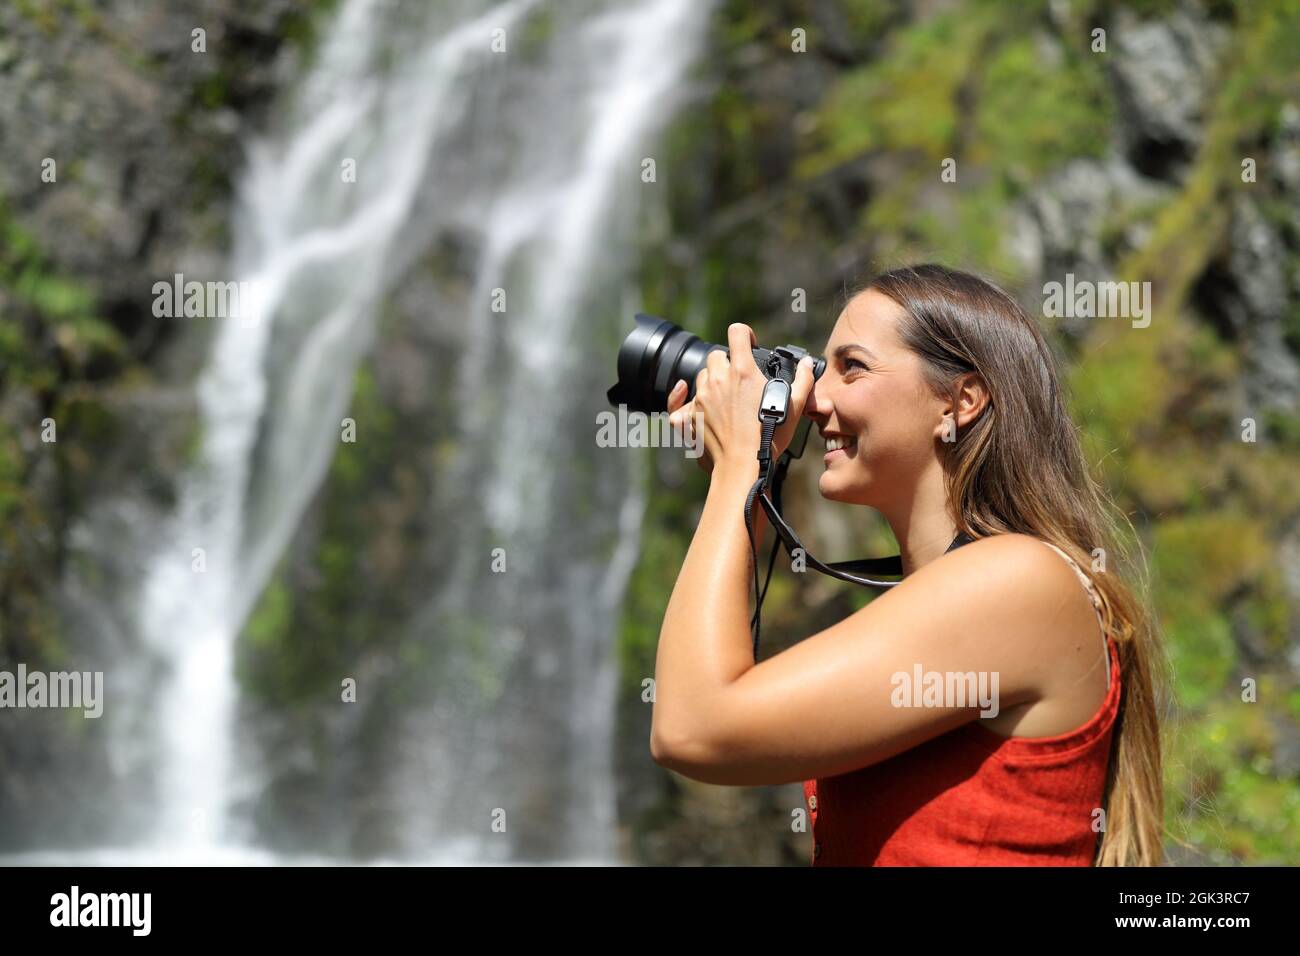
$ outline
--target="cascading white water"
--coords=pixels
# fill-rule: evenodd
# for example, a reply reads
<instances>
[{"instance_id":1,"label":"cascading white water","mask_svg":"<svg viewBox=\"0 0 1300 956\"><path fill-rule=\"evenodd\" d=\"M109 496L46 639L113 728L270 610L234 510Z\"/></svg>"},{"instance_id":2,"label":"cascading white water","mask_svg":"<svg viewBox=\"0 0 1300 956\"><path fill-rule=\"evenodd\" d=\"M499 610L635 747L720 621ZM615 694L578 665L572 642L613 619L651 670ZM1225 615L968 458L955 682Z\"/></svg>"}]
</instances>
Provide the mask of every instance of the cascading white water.
<instances>
[{"instance_id":1,"label":"cascading white water","mask_svg":"<svg viewBox=\"0 0 1300 956\"><path fill-rule=\"evenodd\" d=\"M455 365L463 389L483 388L490 375L494 317L487 303L511 268L531 276L510 309L515 374L495 380L499 407L516 411L492 421L484 401L440 412L460 417L458 433L475 454L461 456L460 475L482 517L469 548L493 535L543 553L546 539L564 520L555 481L569 463L547 433L565 411L591 405L565 386L585 324L620 325L627 317L582 315L591 282L610 280L610 215L640 183L638 147L663 116L702 30L703 4L688 0L601 4L580 20L559 21L533 102L511 111L514 143L461 142L462 132L481 78L506 67L491 45L544 6L539 0L465 3L453 11L434 5L347 0L337 15L313 67L271 136L249 146L249 166L240 184L233 277L258 284L264 293L257 321L224 320L199 387L204 442L199 466L186 478L175 520L164 532L140 597L139 624L150 644L171 661L170 683L160 695L161 799L155 846L193 858L209 858L231 840L226 816L241 763L234 753L233 645L336 451L357 365L374 341L377 308L403 266L419 254L410 241L451 225L482 234L475 312L462 317L466 355ZM563 553L567 634L550 634L561 664L575 671L569 699L555 702L571 740L564 751L569 791L568 850L575 857L609 860L613 855L613 792L610 765L614 613L636 554L641 499L632 485L620 510L604 518L618 542L611 555L582 561ZM464 555L454 559L445 588L427 613L473 613L483 591ZM503 637L503 661L530 614L521 606L507 615L483 615ZM485 151L475 188L464 188L465 155ZM450 838L435 822L412 825L427 847ZM497 716L493 732L505 738L520 716ZM441 190L444 167L457 164L456 189ZM421 796L393 801L400 812L415 815ZM441 755L440 779L458 754L450 744ZM411 745L438 754L437 741L413 736ZM431 211L430 221L411 222L416 206ZM344 161L354 162L355 182L340 175Z\"/></svg>"}]
</instances>

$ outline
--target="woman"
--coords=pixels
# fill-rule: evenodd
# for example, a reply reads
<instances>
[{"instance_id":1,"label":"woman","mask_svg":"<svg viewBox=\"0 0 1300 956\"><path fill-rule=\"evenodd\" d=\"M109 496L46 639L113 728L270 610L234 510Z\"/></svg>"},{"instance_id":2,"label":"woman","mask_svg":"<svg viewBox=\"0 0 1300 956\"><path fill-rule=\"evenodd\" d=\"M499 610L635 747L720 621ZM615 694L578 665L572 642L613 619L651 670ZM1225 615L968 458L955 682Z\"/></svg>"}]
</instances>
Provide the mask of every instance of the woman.
<instances>
[{"instance_id":1,"label":"woman","mask_svg":"<svg viewBox=\"0 0 1300 956\"><path fill-rule=\"evenodd\" d=\"M827 371L814 382L809 358L797 370L789 416L774 438L773 456L786 448L802 414L811 418L828 444L819 492L831 500L876 508L888 521L900 547L904 579L847 619L756 665L750 638L751 547L743 516L746 495L758 475L759 399L766 380L752 359L753 332L741 323L729 327L729 353L711 352L690 404L680 381L668 401L675 428L694 421L701 429L711 481L704 510L666 610L657 655L651 749L656 762L701 782L767 786L802 780L813 826L814 865L1159 865L1163 812L1157 690L1164 689L1163 660L1150 617L1116 572L1105 497L1090 478L1044 337L1009 295L978 277L931 264L889 271L850 298L826 346ZM985 702L957 692L963 683L995 691Z\"/></svg>"}]
</instances>

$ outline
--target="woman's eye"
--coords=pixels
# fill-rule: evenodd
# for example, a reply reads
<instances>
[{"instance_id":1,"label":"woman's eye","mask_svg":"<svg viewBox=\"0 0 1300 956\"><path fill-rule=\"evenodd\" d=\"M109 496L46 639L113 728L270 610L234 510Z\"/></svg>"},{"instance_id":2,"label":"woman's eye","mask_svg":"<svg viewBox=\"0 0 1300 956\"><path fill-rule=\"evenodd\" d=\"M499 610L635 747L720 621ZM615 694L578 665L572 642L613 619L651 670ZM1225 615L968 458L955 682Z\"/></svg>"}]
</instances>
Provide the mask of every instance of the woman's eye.
<instances>
[{"instance_id":1,"label":"woman's eye","mask_svg":"<svg viewBox=\"0 0 1300 956\"><path fill-rule=\"evenodd\" d=\"M856 367L865 371L868 370L866 365L857 360L849 358L844 360L846 370Z\"/></svg>"}]
</instances>

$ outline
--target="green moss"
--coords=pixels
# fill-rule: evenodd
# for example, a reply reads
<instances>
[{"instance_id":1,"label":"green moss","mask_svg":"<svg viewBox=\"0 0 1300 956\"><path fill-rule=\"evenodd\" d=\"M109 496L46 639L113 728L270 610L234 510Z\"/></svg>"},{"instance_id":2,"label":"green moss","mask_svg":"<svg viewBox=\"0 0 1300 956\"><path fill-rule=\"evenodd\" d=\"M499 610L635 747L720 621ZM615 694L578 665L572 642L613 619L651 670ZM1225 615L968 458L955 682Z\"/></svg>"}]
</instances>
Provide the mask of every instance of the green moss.
<instances>
[{"instance_id":1,"label":"green moss","mask_svg":"<svg viewBox=\"0 0 1300 956\"><path fill-rule=\"evenodd\" d=\"M838 164L872 150L919 151L932 163L937 177L939 160L953 155L962 112L958 94L970 74L995 22L985 7L944 13L899 31L887 56L839 79L817 111L819 146L796 167L800 176L815 176Z\"/></svg>"},{"instance_id":2,"label":"green moss","mask_svg":"<svg viewBox=\"0 0 1300 956\"><path fill-rule=\"evenodd\" d=\"M355 441L342 441L331 463L331 481L344 493L359 490L368 475L388 461L395 437L394 430L395 417L379 398L374 373L368 365L363 365L356 371L352 403L347 415L355 421Z\"/></svg>"},{"instance_id":3,"label":"green moss","mask_svg":"<svg viewBox=\"0 0 1300 956\"><path fill-rule=\"evenodd\" d=\"M1147 329L1119 332L1090 351L1070 375L1073 414L1079 420L1086 423L1091 441L1095 444L1094 461L1098 454L1109 457L1116 449L1128 449L1148 435L1162 420L1167 396L1172 392L1168 365L1160 360L1157 337Z\"/></svg>"},{"instance_id":4,"label":"green moss","mask_svg":"<svg viewBox=\"0 0 1300 956\"><path fill-rule=\"evenodd\" d=\"M1300 851L1300 791L1289 781L1279 778L1271 759L1276 737L1262 704L1243 703L1238 695L1221 698L1203 714L1179 728L1167 761L1169 779L1167 817L1169 827L1218 864L1285 865Z\"/></svg>"},{"instance_id":5,"label":"green moss","mask_svg":"<svg viewBox=\"0 0 1300 956\"><path fill-rule=\"evenodd\" d=\"M88 457L87 469L95 468L95 457L99 452L111 449L122 438L122 424L111 409L94 393L63 395L52 413L58 427L59 447L69 454L74 448Z\"/></svg>"},{"instance_id":6,"label":"green moss","mask_svg":"<svg viewBox=\"0 0 1300 956\"><path fill-rule=\"evenodd\" d=\"M520 28L519 44L521 57L525 62L537 62L545 52L556 28L556 24L554 11L544 7L540 7L527 16Z\"/></svg>"},{"instance_id":7,"label":"green moss","mask_svg":"<svg viewBox=\"0 0 1300 956\"><path fill-rule=\"evenodd\" d=\"M1251 583L1272 562L1273 548L1264 523L1245 514L1217 511L1166 520L1155 528L1152 557L1161 587L1166 596L1180 603L1216 604L1221 602L1239 586Z\"/></svg>"},{"instance_id":8,"label":"green moss","mask_svg":"<svg viewBox=\"0 0 1300 956\"><path fill-rule=\"evenodd\" d=\"M278 700L288 705L320 691L329 678L319 659L303 654L294 642L296 606L287 578L287 562L281 562L259 598L244 627L236 654L236 674L241 686L254 697Z\"/></svg>"},{"instance_id":9,"label":"green moss","mask_svg":"<svg viewBox=\"0 0 1300 956\"><path fill-rule=\"evenodd\" d=\"M181 447L181 458L185 471L199 464L204 446L204 430L202 417L196 415L192 425Z\"/></svg>"},{"instance_id":10,"label":"green moss","mask_svg":"<svg viewBox=\"0 0 1300 956\"><path fill-rule=\"evenodd\" d=\"M1117 467L1123 470L1127 495L1143 504L1144 510L1164 514L1201 506L1201 485L1204 462L1200 449L1194 446L1164 447L1155 448L1139 444L1126 451Z\"/></svg>"},{"instance_id":11,"label":"green moss","mask_svg":"<svg viewBox=\"0 0 1300 956\"><path fill-rule=\"evenodd\" d=\"M1263 433L1280 445L1292 452L1300 451L1300 416L1280 410L1273 409L1263 413L1260 423Z\"/></svg>"},{"instance_id":12,"label":"green moss","mask_svg":"<svg viewBox=\"0 0 1300 956\"><path fill-rule=\"evenodd\" d=\"M25 365L28 353L27 345L21 327L15 322L6 321L0 324L0 368L10 368Z\"/></svg>"},{"instance_id":13,"label":"green moss","mask_svg":"<svg viewBox=\"0 0 1300 956\"><path fill-rule=\"evenodd\" d=\"M213 73L200 80L195 89L195 96L198 102L203 108L211 110L217 109L225 105L229 99L229 92L227 78L223 73Z\"/></svg>"},{"instance_id":14,"label":"green moss","mask_svg":"<svg viewBox=\"0 0 1300 956\"><path fill-rule=\"evenodd\" d=\"M323 493L320 539L316 547L316 575L303 580L280 571L261 597L240 644L240 680L250 692L265 699L299 701L333 691L340 674L349 673L359 649L383 635L374 624L384 613L375 609L371 594L373 572L366 565L366 545L372 530L370 512L361 504L383 490L390 478L396 447L395 415L383 403L370 364L363 364L355 374L353 398L348 414L356 423L355 442L340 441L331 463ZM312 653L306 655L294 640L296 634L313 635Z\"/></svg>"},{"instance_id":15,"label":"green moss","mask_svg":"<svg viewBox=\"0 0 1300 956\"><path fill-rule=\"evenodd\" d=\"M1286 698L1287 707L1292 718L1300 723L1300 687L1296 687L1291 690Z\"/></svg>"},{"instance_id":16,"label":"green moss","mask_svg":"<svg viewBox=\"0 0 1300 956\"><path fill-rule=\"evenodd\" d=\"M951 207L942 210L925 208L917 203L928 177L938 172L914 170L891 183L891 188L865 208L859 233L874 240L880 257L890 262L940 261L997 275L1005 285L1015 286L1020 269L1018 264L1007 252L1004 241L1010 197L1006 183L1000 178L986 178L983 183L951 187Z\"/></svg>"},{"instance_id":17,"label":"green moss","mask_svg":"<svg viewBox=\"0 0 1300 956\"><path fill-rule=\"evenodd\" d=\"M102 15L89 0L14 0L14 9L44 32L52 35L65 28L64 18L71 16L75 19L80 27L87 32L99 32L102 28Z\"/></svg>"},{"instance_id":18,"label":"green moss","mask_svg":"<svg viewBox=\"0 0 1300 956\"><path fill-rule=\"evenodd\" d=\"M1229 623L1223 615L1211 609L1177 606L1163 622L1164 636L1175 676L1175 688L1180 706L1194 710L1200 708L1222 691L1233 671L1236 661L1236 648Z\"/></svg>"},{"instance_id":19,"label":"green moss","mask_svg":"<svg viewBox=\"0 0 1300 956\"><path fill-rule=\"evenodd\" d=\"M887 31L890 25L900 19L905 11L904 4L890 0L847 0L842 4L844 17L847 22L850 37L860 45L874 41Z\"/></svg>"},{"instance_id":20,"label":"green moss","mask_svg":"<svg viewBox=\"0 0 1300 956\"><path fill-rule=\"evenodd\" d=\"M840 164L875 151L918 155L865 210L861 230L886 260L937 259L987 271L1014 285L1018 266L1004 249L1007 210L1018 192L1074 157L1099 156L1107 149L1114 110L1101 63L1095 56L1060 47L1061 64L1049 62L1040 41L1023 33L1006 38L1000 27L1009 16L1029 27L1042 16L1042 4L1015 7L996 3L942 13L895 31L886 55L838 80L817 110L814 142L795 168L801 177L815 177ZM948 209L920 200L938 195L942 161L957 161L957 183L949 184Z\"/></svg>"},{"instance_id":21,"label":"green moss","mask_svg":"<svg viewBox=\"0 0 1300 956\"><path fill-rule=\"evenodd\" d=\"M75 369L84 367L98 358L107 357L117 365L126 361L125 344L117 330L98 316L96 297L85 285L50 267L34 238L11 217L0 202L0 287L8 291L19 308L30 312L34 322L49 329L53 340ZM7 320L0 336L0 353L6 361L0 372L12 382L48 389L55 381L50 359L17 321Z\"/></svg>"},{"instance_id":22,"label":"green moss","mask_svg":"<svg viewBox=\"0 0 1300 956\"><path fill-rule=\"evenodd\" d=\"M1154 19L1171 13L1177 8L1177 0L1121 0L1120 4L1143 19Z\"/></svg>"},{"instance_id":23,"label":"green moss","mask_svg":"<svg viewBox=\"0 0 1300 956\"><path fill-rule=\"evenodd\" d=\"M74 15L82 29L89 33L100 33L103 28L103 21L102 14L96 9L92 3L85 0L79 0L73 4Z\"/></svg>"},{"instance_id":24,"label":"green moss","mask_svg":"<svg viewBox=\"0 0 1300 956\"><path fill-rule=\"evenodd\" d=\"M277 574L265 589L245 628L244 635L254 648L272 648L287 637L291 620L292 601L290 592L281 574Z\"/></svg>"},{"instance_id":25,"label":"green moss","mask_svg":"<svg viewBox=\"0 0 1300 956\"><path fill-rule=\"evenodd\" d=\"M14 0L14 9L39 29L48 35L55 35L61 27L60 16L57 7L33 0Z\"/></svg>"},{"instance_id":26,"label":"green moss","mask_svg":"<svg viewBox=\"0 0 1300 956\"><path fill-rule=\"evenodd\" d=\"M1292 613L1289 598L1282 582L1280 568L1271 565L1255 578L1252 592L1240 603L1241 614L1245 624L1262 637L1261 643L1280 660L1288 651L1288 635L1291 629Z\"/></svg>"},{"instance_id":27,"label":"green moss","mask_svg":"<svg viewBox=\"0 0 1300 956\"><path fill-rule=\"evenodd\" d=\"M299 0L298 4L283 17L277 26L277 31L284 40L294 44L304 50L309 61L316 49L324 25L332 20L334 13L338 6L338 0Z\"/></svg>"},{"instance_id":28,"label":"green moss","mask_svg":"<svg viewBox=\"0 0 1300 956\"><path fill-rule=\"evenodd\" d=\"M1060 65L1045 61L1041 40L1023 34L999 47L981 75L976 96L977 117L972 141L964 156L970 162L989 165L1017 183L1026 183L1076 157L1101 157L1109 147L1109 133L1115 111L1106 80L1102 58L1091 54L1075 55L1062 48Z\"/></svg>"},{"instance_id":29,"label":"green moss","mask_svg":"<svg viewBox=\"0 0 1300 956\"><path fill-rule=\"evenodd\" d=\"M23 486L23 460L17 444L17 436L5 429L0 435L0 521L7 520L11 512L20 507L24 500L25 492Z\"/></svg>"},{"instance_id":30,"label":"green moss","mask_svg":"<svg viewBox=\"0 0 1300 956\"><path fill-rule=\"evenodd\" d=\"M770 7L750 3L745 0L729 0L720 18L719 43L724 51L733 52L749 43L760 42L771 38L778 29L784 29L783 37L789 39L789 27L779 21L781 15Z\"/></svg>"}]
</instances>

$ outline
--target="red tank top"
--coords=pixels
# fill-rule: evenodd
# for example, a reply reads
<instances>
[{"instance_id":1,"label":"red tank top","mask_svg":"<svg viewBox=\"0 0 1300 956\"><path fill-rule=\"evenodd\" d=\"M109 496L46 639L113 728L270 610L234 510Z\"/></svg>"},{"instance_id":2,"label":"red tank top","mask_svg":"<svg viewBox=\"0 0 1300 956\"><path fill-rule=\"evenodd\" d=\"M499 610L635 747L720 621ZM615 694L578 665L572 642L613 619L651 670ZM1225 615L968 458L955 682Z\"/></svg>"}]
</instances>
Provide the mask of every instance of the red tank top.
<instances>
[{"instance_id":1,"label":"red tank top","mask_svg":"<svg viewBox=\"0 0 1300 956\"><path fill-rule=\"evenodd\" d=\"M879 763L841 775L803 782L814 835L813 866L1092 866L1098 842L1094 809L1101 807L1114 725L1122 696L1117 644L1107 635L1110 669L1108 694L1098 711L1083 725L1058 736L1031 738L1005 737L982 725L980 717Z\"/></svg>"}]
</instances>

